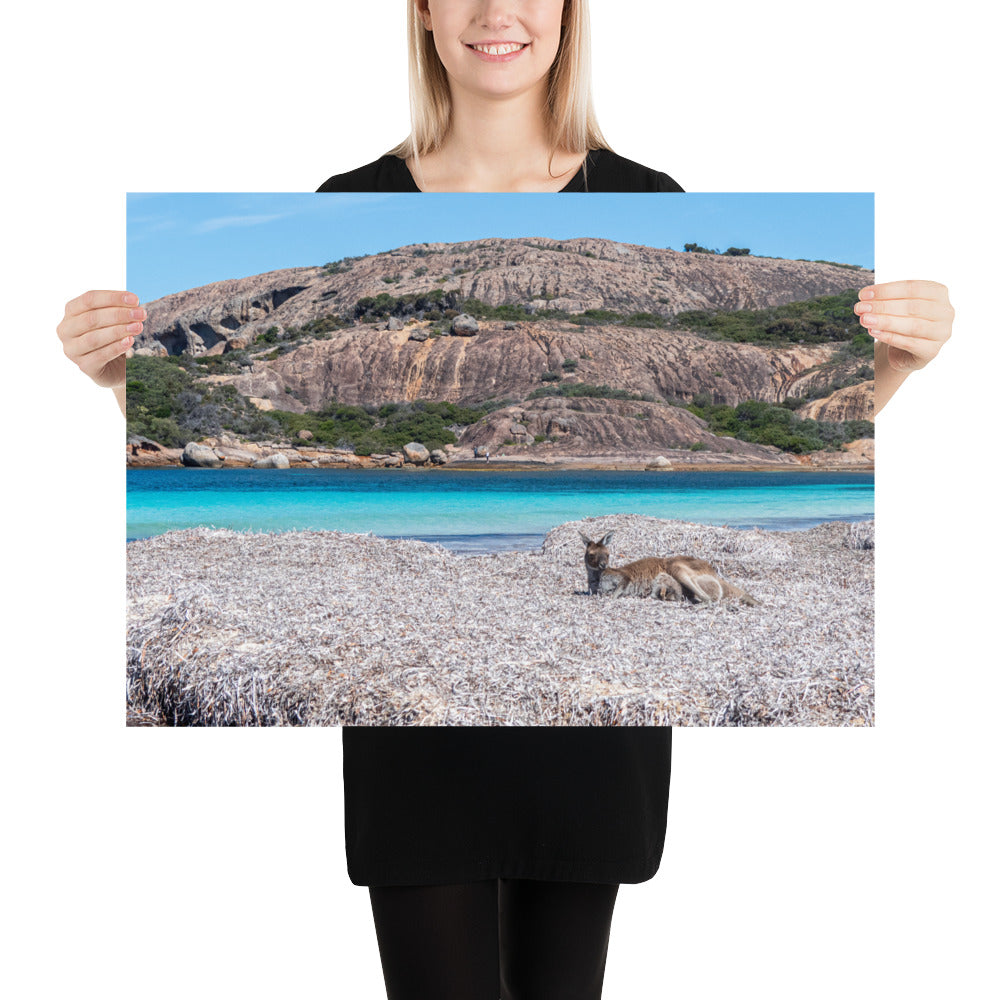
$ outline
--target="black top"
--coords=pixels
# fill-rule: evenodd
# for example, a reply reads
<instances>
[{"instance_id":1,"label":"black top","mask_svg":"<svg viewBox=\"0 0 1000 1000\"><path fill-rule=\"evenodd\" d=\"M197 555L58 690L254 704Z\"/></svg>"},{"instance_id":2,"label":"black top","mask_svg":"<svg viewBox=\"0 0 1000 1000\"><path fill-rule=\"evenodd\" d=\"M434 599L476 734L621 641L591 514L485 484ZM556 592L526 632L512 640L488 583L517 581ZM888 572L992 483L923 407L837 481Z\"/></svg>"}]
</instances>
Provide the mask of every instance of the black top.
<instances>
[{"instance_id":1,"label":"black top","mask_svg":"<svg viewBox=\"0 0 1000 1000\"><path fill-rule=\"evenodd\" d=\"M343 744L347 864L351 881L360 885L443 884L493 878L515 878L606 883L636 883L651 878L659 866L665 837L671 756L671 729L654 727L434 727L390 728L344 727ZM674 179L605 150L594 150L581 168L561 192L681 192ZM403 159L388 155L353 171L329 178L318 190L322 192L419 192Z\"/></svg>"},{"instance_id":2,"label":"black top","mask_svg":"<svg viewBox=\"0 0 1000 1000\"><path fill-rule=\"evenodd\" d=\"M559 193L586 192L683 192L682 188L668 175L648 168L608 150L592 150L585 160L586 182L583 165ZM420 192L404 160L396 156L386 155L350 172L330 177L320 186L319 192Z\"/></svg>"}]
</instances>

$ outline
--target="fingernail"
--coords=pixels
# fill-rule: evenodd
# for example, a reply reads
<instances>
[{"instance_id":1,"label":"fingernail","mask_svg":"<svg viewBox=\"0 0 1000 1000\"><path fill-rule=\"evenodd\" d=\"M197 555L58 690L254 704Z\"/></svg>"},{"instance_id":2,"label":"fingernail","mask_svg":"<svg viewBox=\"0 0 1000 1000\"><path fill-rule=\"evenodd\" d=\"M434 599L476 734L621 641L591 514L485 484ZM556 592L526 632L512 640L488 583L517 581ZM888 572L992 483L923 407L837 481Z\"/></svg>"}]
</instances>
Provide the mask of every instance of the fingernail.
<instances>
[{"instance_id":1,"label":"fingernail","mask_svg":"<svg viewBox=\"0 0 1000 1000\"><path fill-rule=\"evenodd\" d=\"M138 298L135 294L131 293L125 293L123 296L123 302L128 305L134 305L138 304Z\"/></svg>"},{"instance_id":2,"label":"fingernail","mask_svg":"<svg viewBox=\"0 0 1000 1000\"><path fill-rule=\"evenodd\" d=\"M127 347L132 342L132 337L128 336L120 341L120 345Z\"/></svg>"},{"instance_id":3,"label":"fingernail","mask_svg":"<svg viewBox=\"0 0 1000 1000\"><path fill-rule=\"evenodd\" d=\"M137 333L141 331L142 327L142 323L140 322L130 323L126 328L126 330L131 333Z\"/></svg>"},{"instance_id":4,"label":"fingernail","mask_svg":"<svg viewBox=\"0 0 1000 1000\"><path fill-rule=\"evenodd\" d=\"M873 309L872 305L864 303L859 303L857 309L858 315L863 315L870 312Z\"/></svg>"},{"instance_id":5,"label":"fingernail","mask_svg":"<svg viewBox=\"0 0 1000 1000\"><path fill-rule=\"evenodd\" d=\"M859 294L859 299L873 299L875 296L874 290L870 288L866 288L861 290Z\"/></svg>"}]
</instances>

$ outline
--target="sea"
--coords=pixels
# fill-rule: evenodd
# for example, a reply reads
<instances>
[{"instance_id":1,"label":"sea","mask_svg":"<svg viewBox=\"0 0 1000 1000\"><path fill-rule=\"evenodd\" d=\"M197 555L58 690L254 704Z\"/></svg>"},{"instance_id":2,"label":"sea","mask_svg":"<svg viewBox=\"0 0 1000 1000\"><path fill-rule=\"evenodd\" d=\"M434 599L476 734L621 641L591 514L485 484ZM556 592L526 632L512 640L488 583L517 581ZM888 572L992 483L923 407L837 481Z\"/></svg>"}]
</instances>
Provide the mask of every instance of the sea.
<instances>
[{"instance_id":1,"label":"sea","mask_svg":"<svg viewBox=\"0 0 1000 1000\"><path fill-rule=\"evenodd\" d=\"M288 470L159 468L127 470L127 542L197 525L257 532L328 530L427 540L464 554L537 549L550 529L567 521L622 512L737 528L761 528L783 531L807 529L823 522L868 520L874 518L874 473L789 471L762 472L704 471L493 470L293 469Z\"/></svg>"}]
</instances>

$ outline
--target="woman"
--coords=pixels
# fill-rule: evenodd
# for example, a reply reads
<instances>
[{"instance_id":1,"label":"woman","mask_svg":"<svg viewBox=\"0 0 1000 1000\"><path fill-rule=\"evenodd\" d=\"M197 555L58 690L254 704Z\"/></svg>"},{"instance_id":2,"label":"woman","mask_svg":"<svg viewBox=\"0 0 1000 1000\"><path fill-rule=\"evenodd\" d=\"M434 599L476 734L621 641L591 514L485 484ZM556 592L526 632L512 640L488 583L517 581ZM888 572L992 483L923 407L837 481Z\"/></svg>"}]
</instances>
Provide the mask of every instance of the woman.
<instances>
[{"instance_id":1,"label":"woman","mask_svg":"<svg viewBox=\"0 0 1000 1000\"><path fill-rule=\"evenodd\" d=\"M343 732L348 866L353 883L369 885L389 997L600 997L616 887L651 878L659 864L664 839L670 767L670 729L355 729ZM590 101L588 20L585 0L415 0L409 7L412 135L376 162L327 180L320 191L681 191L672 178L612 154L598 129ZM876 339L877 410L912 370L928 364L949 334L952 315L945 288L932 282L909 282L866 288L856 309ZM124 411L124 357L146 314L127 293L91 292L69 303L58 333L69 356L99 384L112 387Z\"/></svg>"}]
</instances>

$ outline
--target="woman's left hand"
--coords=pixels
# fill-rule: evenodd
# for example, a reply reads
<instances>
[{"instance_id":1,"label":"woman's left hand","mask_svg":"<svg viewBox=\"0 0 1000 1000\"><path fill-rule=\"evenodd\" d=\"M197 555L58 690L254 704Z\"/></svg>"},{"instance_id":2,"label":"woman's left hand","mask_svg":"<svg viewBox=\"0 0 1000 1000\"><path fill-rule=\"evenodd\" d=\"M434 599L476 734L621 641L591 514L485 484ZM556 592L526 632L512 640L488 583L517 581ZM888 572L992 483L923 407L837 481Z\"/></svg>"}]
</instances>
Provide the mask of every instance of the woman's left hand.
<instances>
[{"instance_id":1,"label":"woman's left hand","mask_svg":"<svg viewBox=\"0 0 1000 1000\"><path fill-rule=\"evenodd\" d=\"M934 281L911 280L877 284L861 289L854 310L872 337L886 345L888 365L895 371L908 373L925 367L937 354L943 344L950 338L955 312L950 302L946 286Z\"/></svg>"}]
</instances>

